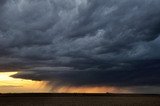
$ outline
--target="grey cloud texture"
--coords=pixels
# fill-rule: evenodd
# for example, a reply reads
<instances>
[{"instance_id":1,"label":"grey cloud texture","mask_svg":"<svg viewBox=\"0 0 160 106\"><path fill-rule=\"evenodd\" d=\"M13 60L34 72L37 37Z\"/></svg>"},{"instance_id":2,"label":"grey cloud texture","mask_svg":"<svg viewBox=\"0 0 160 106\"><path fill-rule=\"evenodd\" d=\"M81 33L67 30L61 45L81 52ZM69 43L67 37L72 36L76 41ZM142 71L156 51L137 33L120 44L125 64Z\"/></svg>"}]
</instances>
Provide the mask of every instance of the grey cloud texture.
<instances>
[{"instance_id":1,"label":"grey cloud texture","mask_svg":"<svg viewBox=\"0 0 160 106\"><path fill-rule=\"evenodd\" d=\"M19 70L21 72L13 77L17 77L38 80L46 80L52 82L56 81L58 85L62 85L67 84L75 86L92 85L103 85L126 86L159 86L160 78L160 44L159 46L160 38L159 36L160 32L160 13L159 0L103 0L10 0L6 1L4 0L0 2L0 13L0 69L3 71Z\"/></svg>"}]
</instances>

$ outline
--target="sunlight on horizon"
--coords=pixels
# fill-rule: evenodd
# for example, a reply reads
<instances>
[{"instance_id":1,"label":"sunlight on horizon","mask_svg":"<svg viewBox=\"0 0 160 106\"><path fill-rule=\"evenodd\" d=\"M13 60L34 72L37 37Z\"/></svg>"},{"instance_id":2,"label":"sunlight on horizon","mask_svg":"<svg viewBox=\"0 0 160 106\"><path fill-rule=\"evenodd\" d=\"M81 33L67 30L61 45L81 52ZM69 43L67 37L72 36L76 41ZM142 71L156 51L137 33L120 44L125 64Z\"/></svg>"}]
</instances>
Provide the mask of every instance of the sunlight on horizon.
<instances>
[{"instance_id":1,"label":"sunlight on horizon","mask_svg":"<svg viewBox=\"0 0 160 106\"><path fill-rule=\"evenodd\" d=\"M0 72L0 93L104 93L108 92L112 93L123 92L129 92L128 90L120 89L116 87L106 86L84 86L80 87L68 86L64 86L58 87L55 85L53 86L52 84L51 86L46 83L48 82L42 81L36 81L24 79L18 78L14 78L10 76L17 74L19 72Z\"/></svg>"},{"instance_id":2,"label":"sunlight on horizon","mask_svg":"<svg viewBox=\"0 0 160 106\"><path fill-rule=\"evenodd\" d=\"M40 92L48 92L50 91L48 87L47 89L46 82L42 81L36 81L23 79L17 78L15 78L9 77L16 74L19 72L0 72L0 93L22 93L29 92L33 93Z\"/></svg>"},{"instance_id":3,"label":"sunlight on horizon","mask_svg":"<svg viewBox=\"0 0 160 106\"><path fill-rule=\"evenodd\" d=\"M58 89L57 90L58 93L121 93L119 92L124 93L129 93L130 91L130 93L132 92L127 89L121 89L117 87L107 86L86 86L80 87L64 86L65 87L61 87Z\"/></svg>"}]
</instances>

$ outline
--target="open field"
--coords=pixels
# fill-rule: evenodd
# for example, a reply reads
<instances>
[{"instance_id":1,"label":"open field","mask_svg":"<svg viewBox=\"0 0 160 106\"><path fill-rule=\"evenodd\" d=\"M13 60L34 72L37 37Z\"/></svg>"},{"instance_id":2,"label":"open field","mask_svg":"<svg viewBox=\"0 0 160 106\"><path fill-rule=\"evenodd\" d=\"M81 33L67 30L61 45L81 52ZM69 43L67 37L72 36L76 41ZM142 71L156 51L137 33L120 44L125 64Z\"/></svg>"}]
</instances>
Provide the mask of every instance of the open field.
<instances>
[{"instance_id":1,"label":"open field","mask_svg":"<svg viewBox=\"0 0 160 106\"><path fill-rule=\"evenodd\" d=\"M107 94L0 94L0 106L160 106L160 95L149 95L131 94L109 94L105 93Z\"/></svg>"}]
</instances>

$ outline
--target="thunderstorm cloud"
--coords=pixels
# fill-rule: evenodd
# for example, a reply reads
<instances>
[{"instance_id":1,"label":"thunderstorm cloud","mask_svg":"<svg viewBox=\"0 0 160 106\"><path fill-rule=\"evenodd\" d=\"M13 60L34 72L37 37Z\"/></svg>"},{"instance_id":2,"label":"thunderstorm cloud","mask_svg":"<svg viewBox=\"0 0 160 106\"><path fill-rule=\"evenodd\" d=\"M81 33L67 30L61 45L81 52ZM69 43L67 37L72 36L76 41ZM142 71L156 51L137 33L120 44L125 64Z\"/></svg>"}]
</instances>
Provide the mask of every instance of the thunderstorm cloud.
<instances>
[{"instance_id":1,"label":"thunderstorm cloud","mask_svg":"<svg viewBox=\"0 0 160 106\"><path fill-rule=\"evenodd\" d=\"M58 86L68 85L73 86L116 86L120 87L139 86L160 86L160 10L160 0L1 0L0 3L0 71L18 71L20 72L12 77L36 80L41 80L48 81L57 85Z\"/></svg>"}]
</instances>

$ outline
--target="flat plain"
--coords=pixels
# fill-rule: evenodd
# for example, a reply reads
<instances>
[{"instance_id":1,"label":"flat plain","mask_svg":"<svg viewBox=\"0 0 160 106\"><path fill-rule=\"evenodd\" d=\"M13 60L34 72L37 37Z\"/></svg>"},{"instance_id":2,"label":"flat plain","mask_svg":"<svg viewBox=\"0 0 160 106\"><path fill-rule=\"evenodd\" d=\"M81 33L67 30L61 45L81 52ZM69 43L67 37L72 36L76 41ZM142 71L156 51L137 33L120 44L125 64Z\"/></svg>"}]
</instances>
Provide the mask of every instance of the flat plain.
<instances>
[{"instance_id":1,"label":"flat plain","mask_svg":"<svg viewBox=\"0 0 160 106\"><path fill-rule=\"evenodd\" d=\"M103 94L66 94L60 93L62 94L0 94L0 106L160 106L160 95L142 94L111 94L107 93Z\"/></svg>"}]
</instances>

